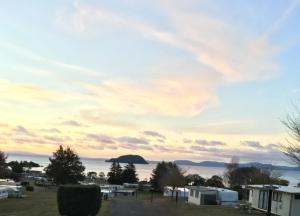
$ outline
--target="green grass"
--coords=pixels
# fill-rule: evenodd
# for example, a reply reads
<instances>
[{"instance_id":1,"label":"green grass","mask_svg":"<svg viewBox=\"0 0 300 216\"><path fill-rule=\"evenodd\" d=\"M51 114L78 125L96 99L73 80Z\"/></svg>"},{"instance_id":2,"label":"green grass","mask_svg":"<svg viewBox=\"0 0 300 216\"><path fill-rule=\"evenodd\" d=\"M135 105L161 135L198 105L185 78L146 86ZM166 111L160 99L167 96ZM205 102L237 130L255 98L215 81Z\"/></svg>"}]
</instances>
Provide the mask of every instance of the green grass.
<instances>
[{"instance_id":1,"label":"green grass","mask_svg":"<svg viewBox=\"0 0 300 216\"><path fill-rule=\"evenodd\" d=\"M42 191L38 192L25 192L26 198L12 198L4 200L0 200L0 216L60 216L57 209L56 196L56 192L46 191ZM103 201L99 214L96 216L108 216L109 206L109 201Z\"/></svg>"},{"instance_id":2,"label":"green grass","mask_svg":"<svg viewBox=\"0 0 300 216\"><path fill-rule=\"evenodd\" d=\"M137 197L133 196L120 196L120 198L129 199L135 200L135 199L144 201L145 205L151 205L152 207L156 207L168 209L169 215L176 216L221 216L241 216L245 215L252 216L262 216L262 213L255 213L249 214L245 212L230 207L212 206L201 206L191 205L181 201L177 204L170 198L164 198L159 194L154 194L154 198L153 203L150 203L151 194L146 192L139 192ZM38 192L25 192L26 198L18 198L12 199L0 200L0 216L59 216L57 208L56 197L56 192L46 191L42 191ZM110 201L103 200L101 208L99 214L96 216L109 216L109 211Z\"/></svg>"},{"instance_id":3,"label":"green grass","mask_svg":"<svg viewBox=\"0 0 300 216\"><path fill-rule=\"evenodd\" d=\"M262 216L263 214L258 212L254 212L250 214L249 213L232 207L216 206L198 206L181 202L177 204L177 205L173 203L171 208L169 209L172 209L173 213L172 215L181 216L181 215L188 216L241 216L245 215L252 216Z\"/></svg>"}]
</instances>

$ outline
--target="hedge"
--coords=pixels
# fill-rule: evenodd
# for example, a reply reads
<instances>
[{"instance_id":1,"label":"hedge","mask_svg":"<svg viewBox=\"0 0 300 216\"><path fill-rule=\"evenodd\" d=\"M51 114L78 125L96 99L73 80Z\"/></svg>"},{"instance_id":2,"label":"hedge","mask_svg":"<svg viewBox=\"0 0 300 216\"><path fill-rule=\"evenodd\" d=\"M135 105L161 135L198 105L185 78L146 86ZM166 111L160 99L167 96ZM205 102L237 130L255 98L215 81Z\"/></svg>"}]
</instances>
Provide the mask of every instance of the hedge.
<instances>
[{"instance_id":1,"label":"hedge","mask_svg":"<svg viewBox=\"0 0 300 216\"><path fill-rule=\"evenodd\" d=\"M63 185L58 188L57 196L58 208L60 215L67 216L94 216L98 213L101 206L101 190L99 186L95 185Z\"/></svg>"}]
</instances>

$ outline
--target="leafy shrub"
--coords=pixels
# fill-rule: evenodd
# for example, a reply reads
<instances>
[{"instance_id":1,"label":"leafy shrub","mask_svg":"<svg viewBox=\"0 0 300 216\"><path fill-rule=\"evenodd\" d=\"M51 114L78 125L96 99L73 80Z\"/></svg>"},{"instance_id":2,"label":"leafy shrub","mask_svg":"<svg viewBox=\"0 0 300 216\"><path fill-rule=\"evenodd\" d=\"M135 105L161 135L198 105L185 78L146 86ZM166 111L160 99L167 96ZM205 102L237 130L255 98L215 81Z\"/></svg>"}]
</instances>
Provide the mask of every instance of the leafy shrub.
<instances>
[{"instance_id":1,"label":"leafy shrub","mask_svg":"<svg viewBox=\"0 0 300 216\"><path fill-rule=\"evenodd\" d=\"M59 212L61 215L74 216L93 216L97 214L101 206L101 190L99 186L93 185L63 185L59 187L57 194L57 199Z\"/></svg>"},{"instance_id":2,"label":"leafy shrub","mask_svg":"<svg viewBox=\"0 0 300 216\"><path fill-rule=\"evenodd\" d=\"M21 186L25 186L23 187L29 186L29 182L25 181L22 181L21 184Z\"/></svg>"},{"instance_id":3,"label":"leafy shrub","mask_svg":"<svg viewBox=\"0 0 300 216\"><path fill-rule=\"evenodd\" d=\"M26 191L30 191L33 192L34 191L34 187L29 185L27 186L26 187Z\"/></svg>"}]
</instances>

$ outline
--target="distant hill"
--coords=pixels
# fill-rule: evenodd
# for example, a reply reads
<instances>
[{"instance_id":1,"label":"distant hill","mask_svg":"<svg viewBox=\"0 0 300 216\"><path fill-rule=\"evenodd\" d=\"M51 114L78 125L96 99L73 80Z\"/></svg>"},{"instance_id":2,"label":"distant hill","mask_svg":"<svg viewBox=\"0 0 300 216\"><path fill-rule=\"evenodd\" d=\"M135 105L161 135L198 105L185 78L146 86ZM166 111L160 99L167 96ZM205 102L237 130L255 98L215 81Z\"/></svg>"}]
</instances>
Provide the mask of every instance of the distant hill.
<instances>
[{"instance_id":1,"label":"distant hill","mask_svg":"<svg viewBox=\"0 0 300 216\"><path fill-rule=\"evenodd\" d=\"M148 162L142 157L138 155L125 155L121 156L117 158L112 158L108 160L104 161L107 162L113 162L115 161L121 163L125 163L142 164L148 164Z\"/></svg>"},{"instance_id":2,"label":"distant hill","mask_svg":"<svg viewBox=\"0 0 300 216\"><path fill-rule=\"evenodd\" d=\"M300 171L300 167L279 166L278 166L270 164L264 164L255 162L253 163L242 163L241 162L240 167L255 167L263 169L274 170L287 170L296 171ZM214 167L226 167L227 163L221 162L211 161L195 162L187 160L175 160L174 162L179 165L195 166Z\"/></svg>"}]
</instances>

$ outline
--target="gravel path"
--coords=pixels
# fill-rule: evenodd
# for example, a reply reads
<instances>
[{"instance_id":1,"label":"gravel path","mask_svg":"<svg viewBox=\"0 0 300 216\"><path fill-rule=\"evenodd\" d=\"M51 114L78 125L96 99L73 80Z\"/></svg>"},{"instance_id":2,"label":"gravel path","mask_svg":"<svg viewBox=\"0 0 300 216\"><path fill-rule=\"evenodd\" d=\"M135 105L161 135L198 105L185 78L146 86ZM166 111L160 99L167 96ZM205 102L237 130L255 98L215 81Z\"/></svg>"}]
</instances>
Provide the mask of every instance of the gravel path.
<instances>
[{"instance_id":1,"label":"gravel path","mask_svg":"<svg viewBox=\"0 0 300 216\"><path fill-rule=\"evenodd\" d=\"M110 206L110 212L109 216L171 216L170 212L167 206L165 205L163 201L154 200L156 201L152 203L148 202L150 201L133 200L119 199L115 199L117 200L113 200Z\"/></svg>"}]
</instances>

